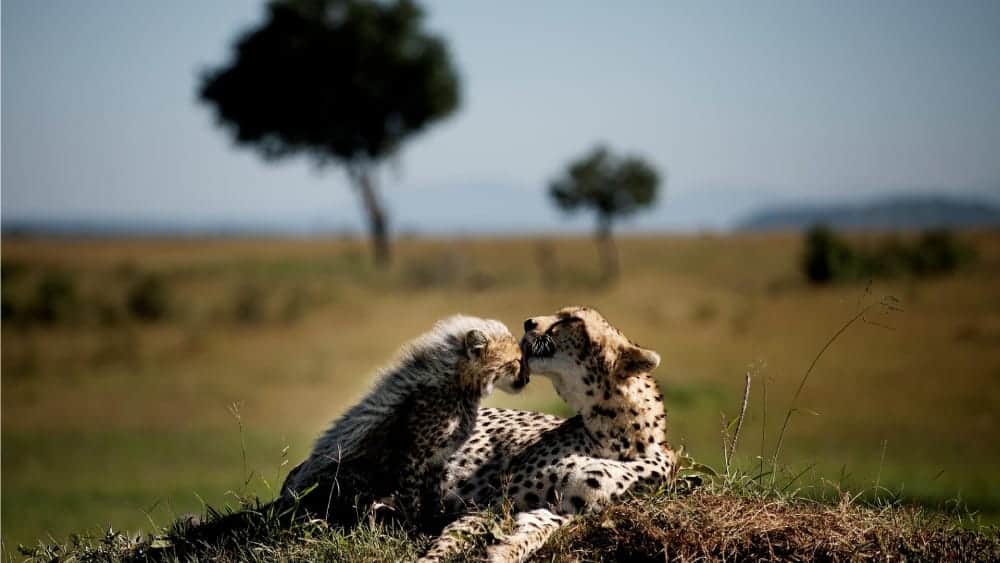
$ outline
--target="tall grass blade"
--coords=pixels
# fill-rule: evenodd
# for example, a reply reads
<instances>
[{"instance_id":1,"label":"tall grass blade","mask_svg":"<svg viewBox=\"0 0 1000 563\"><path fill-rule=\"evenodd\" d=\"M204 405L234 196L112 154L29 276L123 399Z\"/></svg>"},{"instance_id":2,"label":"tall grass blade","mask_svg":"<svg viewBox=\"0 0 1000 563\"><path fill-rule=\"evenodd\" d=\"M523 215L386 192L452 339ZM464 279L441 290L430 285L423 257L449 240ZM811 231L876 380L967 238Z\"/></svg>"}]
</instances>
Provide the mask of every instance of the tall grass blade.
<instances>
[{"instance_id":1,"label":"tall grass blade","mask_svg":"<svg viewBox=\"0 0 1000 563\"><path fill-rule=\"evenodd\" d=\"M864 318L866 314L875 307L880 306L888 312L901 310L896 299L891 297L886 297L878 302L869 304L861 308L861 310L842 325L826 342L813 359L800 381L793 396L791 403L781 426L772 460L772 486L775 478L778 461L783 443L792 414L797 410L797 402L806 383L819 361L838 339L852 326L859 321L869 322Z\"/></svg>"}]
</instances>

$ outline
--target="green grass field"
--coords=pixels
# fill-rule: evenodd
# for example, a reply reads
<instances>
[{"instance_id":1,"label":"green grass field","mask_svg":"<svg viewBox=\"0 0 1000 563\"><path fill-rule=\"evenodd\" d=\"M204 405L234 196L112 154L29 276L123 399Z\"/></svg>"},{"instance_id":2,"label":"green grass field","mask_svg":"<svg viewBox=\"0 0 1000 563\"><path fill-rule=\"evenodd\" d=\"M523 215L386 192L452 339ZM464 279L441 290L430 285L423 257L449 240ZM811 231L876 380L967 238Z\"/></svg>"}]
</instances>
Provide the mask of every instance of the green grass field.
<instances>
[{"instance_id":1,"label":"green grass field","mask_svg":"<svg viewBox=\"0 0 1000 563\"><path fill-rule=\"evenodd\" d=\"M664 360L656 375L666 395L670 439L706 464L721 465L721 414L736 415L747 369L755 376L737 462L748 469L770 454L795 387L820 349L860 306L890 294L905 311L885 314L878 310L846 331L820 359L801 396L779 462L786 477L803 473L791 486L824 495L839 486L870 491L877 484L934 509L961 503L995 521L1000 515L1000 308L1000 234L967 235L979 258L954 276L813 288L804 283L798 269L800 238L792 235L751 236L632 237L620 240L624 277L612 288L598 285L597 253L590 240L402 240L392 272L372 272L362 242L282 240L3 241L2 414L2 532L5 556L19 544L101 528L151 530L178 515L232 500L227 491L267 494L284 478L283 462L297 463L326 424L364 392L376 367L390 359L396 347L455 311L498 318L517 331L523 318L577 303L596 307L633 339L660 352ZM490 404L567 413L547 382L538 377L522 396L494 395ZM142 322L129 312L130 292L151 275L161 284L165 318Z\"/></svg>"}]
</instances>

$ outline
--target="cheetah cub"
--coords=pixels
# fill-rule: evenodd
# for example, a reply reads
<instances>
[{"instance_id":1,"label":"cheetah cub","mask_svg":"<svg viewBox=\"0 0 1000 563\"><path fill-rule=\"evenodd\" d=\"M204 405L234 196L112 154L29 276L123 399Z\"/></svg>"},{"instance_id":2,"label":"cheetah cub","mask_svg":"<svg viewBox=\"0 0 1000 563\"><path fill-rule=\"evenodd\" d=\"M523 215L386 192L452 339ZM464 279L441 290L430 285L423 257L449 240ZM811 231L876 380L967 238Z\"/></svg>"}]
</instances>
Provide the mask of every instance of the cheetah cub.
<instances>
[{"instance_id":1,"label":"cheetah cub","mask_svg":"<svg viewBox=\"0 0 1000 563\"><path fill-rule=\"evenodd\" d=\"M372 391L344 414L317 440L309 457L287 476L279 500L296 506L298 512L348 526L356 523L376 503L391 498L393 518L401 518L410 523L419 523L423 514L438 509L445 463L472 432L480 400L490 394L495 386L514 394L528 383L528 372L522 368L519 343L502 322L458 315L438 322L432 330L404 346L394 363L382 370Z\"/></svg>"}]
</instances>

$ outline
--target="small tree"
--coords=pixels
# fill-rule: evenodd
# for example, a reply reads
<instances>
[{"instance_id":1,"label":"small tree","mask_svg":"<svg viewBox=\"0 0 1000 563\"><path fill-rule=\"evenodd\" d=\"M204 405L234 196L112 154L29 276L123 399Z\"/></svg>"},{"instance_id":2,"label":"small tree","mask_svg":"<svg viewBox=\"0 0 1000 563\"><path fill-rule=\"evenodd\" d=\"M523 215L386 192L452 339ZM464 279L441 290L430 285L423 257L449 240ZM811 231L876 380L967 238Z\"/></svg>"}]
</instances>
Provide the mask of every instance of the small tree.
<instances>
[{"instance_id":1,"label":"small tree","mask_svg":"<svg viewBox=\"0 0 1000 563\"><path fill-rule=\"evenodd\" d=\"M613 223L616 218L630 215L654 203L660 179L654 167L639 157L614 155L606 147L598 146L586 155L570 164L563 175L550 184L550 194L559 207L571 213L583 208L594 210L597 219L596 236L605 279L610 281L619 275L619 263L618 254L612 236Z\"/></svg>"},{"instance_id":2,"label":"small tree","mask_svg":"<svg viewBox=\"0 0 1000 563\"><path fill-rule=\"evenodd\" d=\"M375 183L374 172L379 163L398 149L402 142L431 123L451 114L459 105L459 80L443 40L422 30L422 10L411 0L380 2L361 0L274 0L268 7L269 17L263 25L244 34L236 43L233 62L205 73L200 91L200 99L214 106L219 121L231 131L236 143L254 147L268 160L304 152L320 166L336 162L344 165L367 213L376 263L382 267L389 262L388 220Z\"/></svg>"}]
</instances>

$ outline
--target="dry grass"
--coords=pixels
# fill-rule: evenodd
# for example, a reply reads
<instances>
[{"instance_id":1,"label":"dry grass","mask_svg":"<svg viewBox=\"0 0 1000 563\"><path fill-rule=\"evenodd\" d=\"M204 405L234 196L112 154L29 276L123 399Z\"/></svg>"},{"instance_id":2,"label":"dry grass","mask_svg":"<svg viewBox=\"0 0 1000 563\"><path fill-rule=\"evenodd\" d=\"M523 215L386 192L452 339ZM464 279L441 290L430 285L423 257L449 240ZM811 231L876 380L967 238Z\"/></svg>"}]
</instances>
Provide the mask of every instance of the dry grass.
<instances>
[{"instance_id":1,"label":"dry grass","mask_svg":"<svg viewBox=\"0 0 1000 563\"><path fill-rule=\"evenodd\" d=\"M838 504L827 504L808 500L745 496L707 491L698 491L688 496L669 498L637 498L578 521L552 540L535 558L539 561L841 561L888 560L990 561L1000 559L1000 531L993 529L969 530L956 527L953 519L929 516L913 509L895 507L869 508L853 505L848 498Z\"/></svg>"}]
</instances>

